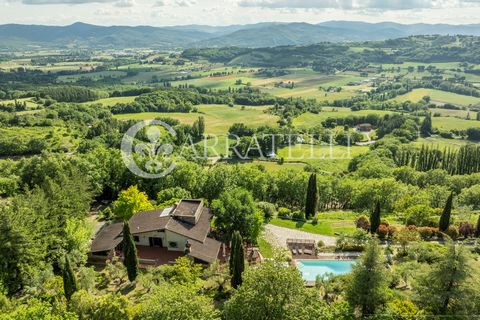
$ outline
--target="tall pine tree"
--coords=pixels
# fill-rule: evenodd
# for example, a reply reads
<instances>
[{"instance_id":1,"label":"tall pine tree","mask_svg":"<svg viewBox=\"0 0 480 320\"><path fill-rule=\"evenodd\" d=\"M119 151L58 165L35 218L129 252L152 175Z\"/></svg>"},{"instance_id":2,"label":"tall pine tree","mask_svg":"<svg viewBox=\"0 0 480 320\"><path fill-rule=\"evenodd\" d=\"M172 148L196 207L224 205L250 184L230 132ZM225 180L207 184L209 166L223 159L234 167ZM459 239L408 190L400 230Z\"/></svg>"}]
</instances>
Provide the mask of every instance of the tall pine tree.
<instances>
[{"instance_id":1,"label":"tall pine tree","mask_svg":"<svg viewBox=\"0 0 480 320\"><path fill-rule=\"evenodd\" d=\"M450 220L452 207L453 199L453 191L449 196L440 218L439 225L439 230L443 232L445 232L448 228L450 224Z\"/></svg>"},{"instance_id":2,"label":"tall pine tree","mask_svg":"<svg viewBox=\"0 0 480 320\"><path fill-rule=\"evenodd\" d=\"M370 230L372 234L377 232L381 222L381 210L380 201L378 201L375 203L375 207L371 214L370 219Z\"/></svg>"},{"instance_id":3,"label":"tall pine tree","mask_svg":"<svg viewBox=\"0 0 480 320\"><path fill-rule=\"evenodd\" d=\"M306 196L305 211L307 219L312 218L316 213L317 206L318 202L318 196L317 183L316 174L314 173L310 175L308 183L308 187Z\"/></svg>"},{"instance_id":4,"label":"tall pine tree","mask_svg":"<svg viewBox=\"0 0 480 320\"><path fill-rule=\"evenodd\" d=\"M77 281L69 260L68 256L65 256L65 265L62 271L63 285L64 289L64 293L67 300L70 300L71 296L78 290Z\"/></svg>"},{"instance_id":5,"label":"tall pine tree","mask_svg":"<svg viewBox=\"0 0 480 320\"><path fill-rule=\"evenodd\" d=\"M124 260L123 262L127 270L128 277L129 281L134 281L138 274L138 261L137 252L133 237L130 231L129 223L125 220L123 228L123 250Z\"/></svg>"},{"instance_id":6,"label":"tall pine tree","mask_svg":"<svg viewBox=\"0 0 480 320\"><path fill-rule=\"evenodd\" d=\"M370 239L365 251L359 262L352 268L351 279L348 284L346 292L346 298L352 307L359 310L364 318L370 315L372 315L379 309L381 309L387 298L388 282L384 260L384 254L376 239Z\"/></svg>"},{"instance_id":7,"label":"tall pine tree","mask_svg":"<svg viewBox=\"0 0 480 320\"><path fill-rule=\"evenodd\" d=\"M245 268L244 255L243 240L239 232L235 231L232 237L231 254L229 263L231 279L231 284L233 288L237 288L238 286L242 284L242 274Z\"/></svg>"}]
</instances>

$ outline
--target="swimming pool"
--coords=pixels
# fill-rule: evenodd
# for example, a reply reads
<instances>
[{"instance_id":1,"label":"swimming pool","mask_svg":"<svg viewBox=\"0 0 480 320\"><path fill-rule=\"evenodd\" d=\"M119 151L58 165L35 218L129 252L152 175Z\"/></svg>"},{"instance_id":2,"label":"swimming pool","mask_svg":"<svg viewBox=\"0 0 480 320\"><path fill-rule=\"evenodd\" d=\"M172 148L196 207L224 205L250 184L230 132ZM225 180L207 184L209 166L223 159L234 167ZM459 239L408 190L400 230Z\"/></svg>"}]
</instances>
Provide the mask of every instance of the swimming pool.
<instances>
[{"instance_id":1,"label":"swimming pool","mask_svg":"<svg viewBox=\"0 0 480 320\"><path fill-rule=\"evenodd\" d=\"M352 267L356 260L297 260L297 266L301 273L304 280L307 281L315 281L317 276L322 276L326 274L340 275L349 273L352 269Z\"/></svg>"}]
</instances>

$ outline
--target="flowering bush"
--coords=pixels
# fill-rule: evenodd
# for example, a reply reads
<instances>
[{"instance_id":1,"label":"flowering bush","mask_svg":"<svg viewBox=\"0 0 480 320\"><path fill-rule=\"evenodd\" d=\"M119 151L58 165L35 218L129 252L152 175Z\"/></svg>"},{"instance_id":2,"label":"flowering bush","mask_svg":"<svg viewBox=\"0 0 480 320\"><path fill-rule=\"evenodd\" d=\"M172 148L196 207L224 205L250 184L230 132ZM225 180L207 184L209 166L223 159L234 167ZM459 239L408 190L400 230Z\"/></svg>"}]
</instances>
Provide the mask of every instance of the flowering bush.
<instances>
[{"instance_id":1,"label":"flowering bush","mask_svg":"<svg viewBox=\"0 0 480 320\"><path fill-rule=\"evenodd\" d=\"M365 215L362 215L355 220L355 224L356 228L362 229L367 231L370 229L370 225L369 220Z\"/></svg>"},{"instance_id":2,"label":"flowering bush","mask_svg":"<svg viewBox=\"0 0 480 320\"><path fill-rule=\"evenodd\" d=\"M423 240L429 240L435 236L438 232L438 228L428 227L419 227L417 230Z\"/></svg>"},{"instance_id":3,"label":"flowering bush","mask_svg":"<svg viewBox=\"0 0 480 320\"><path fill-rule=\"evenodd\" d=\"M474 228L472 224L468 222L461 222L459 227L458 230L459 234L466 238L473 236L474 232Z\"/></svg>"}]
</instances>

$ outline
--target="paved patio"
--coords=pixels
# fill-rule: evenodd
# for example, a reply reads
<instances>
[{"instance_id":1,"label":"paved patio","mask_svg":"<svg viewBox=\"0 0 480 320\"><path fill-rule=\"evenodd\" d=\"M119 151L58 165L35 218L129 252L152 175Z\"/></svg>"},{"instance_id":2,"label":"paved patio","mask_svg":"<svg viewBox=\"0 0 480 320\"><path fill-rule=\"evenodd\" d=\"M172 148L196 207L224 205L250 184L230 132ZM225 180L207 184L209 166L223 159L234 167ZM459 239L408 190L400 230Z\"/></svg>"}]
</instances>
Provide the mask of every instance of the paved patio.
<instances>
[{"instance_id":1,"label":"paved patio","mask_svg":"<svg viewBox=\"0 0 480 320\"><path fill-rule=\"evenodd\" d=\"M139 259L139 263L140 267L159 266L161 265L174 263L176 259L184 255L184 251L170 251L166 248L156 247L143 246L137 245L137 254ZM121 252L117 252L117 255L121 255Z\"/></svg>"},{"instance_id":2,"label":"paved patio","mask_svg":"<svg viewBox=\"0 0 480 320\"><path fill-rule=\"evenodd\" d=\"M271 243L275 246L288 249L287 244L287 239L302 239L315 240L316 243L321 240L325 243L326 246L334 246L336 243L336 238L328 236L313 234L307 232L280 227L269 224L266 224L264 232L264 236L267 241Z\"/></svg>"}]
</instances>

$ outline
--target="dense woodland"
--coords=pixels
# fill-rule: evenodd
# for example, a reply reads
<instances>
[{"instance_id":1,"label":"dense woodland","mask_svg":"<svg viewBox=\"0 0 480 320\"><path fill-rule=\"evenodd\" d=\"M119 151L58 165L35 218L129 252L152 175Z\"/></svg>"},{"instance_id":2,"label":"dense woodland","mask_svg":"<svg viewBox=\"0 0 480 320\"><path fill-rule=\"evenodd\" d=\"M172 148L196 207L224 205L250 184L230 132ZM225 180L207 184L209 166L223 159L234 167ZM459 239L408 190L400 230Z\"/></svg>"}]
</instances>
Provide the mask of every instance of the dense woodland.
<instances>
[{"instance_id":1,"label":"dense woodland","mask_svg":"<svg viewBox=\"0 0 480 320\"><path fill-rule=\"evenodd\" d=\"M467 36L421 36L377 42L249 49L236 48L192 49L175 53L145 53L102 60L98 70L63 70L55 72L32 68L54 63L83 62L82 68L100 61L89 50L33 57L28 65L0 72L0 319L263 319L429 319L433 318L464 319L479 313L480 157L479 87L476 80L479 38ZM140 270L127 220L137 212L170 206L182 198L202 198L213 211L212 234L218 240L231 242L232 256L227 264L197 265L187 258L180 258L172 265ZM336 237L336 246L316 245L319 253L364 252L349 275L317 278L313 287L306 287L299 271L290 265L292 254L269 244L262 230L269 223L305 230ZM134 174L123 164L120 146L124 133L138 121L157 119L169 124L176 133L176 137L161 136L162 142L173 144L174 171L162 179L144 179ZM97 223L109 223L123 220L125 262L114 259L101 269L87 265L87 254ZM316 76L329 77L347 71L355 74L341 85L336 78L325 84L313 79L316 98L282 94L296 89L294 83L271 93L243 78L250 77L255 80L291 76L296 70L291 67L306 68ZM352 155L344 159L290 159L282 151L286 148L352 148ZM202 143L217 133L237 144L215 157L202 153ZM428 95L402 101L394 99L418 89L439 91L449 97L471 99L468 103L440 103ZM256 266L245 264L243 246L258 246L267 259ZM350 86L368 90L329 101L319 98L342 93ZM143 130L134 138L135 147L149 141L148 131ZM148 168L148 157L141 154L135 158L143 169ZM229 80L226 86L211 88L211 82ZM356 127L367 124L373 129L367 135ZM428 66L444 62L456 62L455 67ZM138 76L156 74L138 85ZM14 56L4 55L1 60L15 62ZM60 80L78 76L70 85ZM347 227L337 232L332 229L347 222ZM157 76L161 67L170 70L163 76ZM405 67L400 62L414 62L419 65ZM205 80L207 85L194 84L196 80ZM234 64L248 69L229 69ZM454 125L442 127L440 120ZM135 82L122 82L132 77Z\"/></svg>"}]
</instances>

